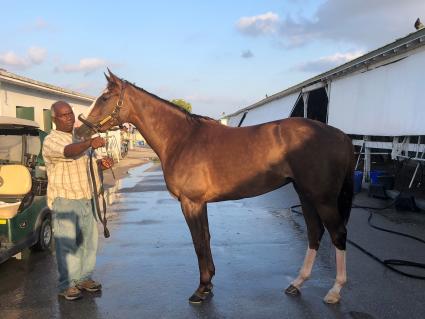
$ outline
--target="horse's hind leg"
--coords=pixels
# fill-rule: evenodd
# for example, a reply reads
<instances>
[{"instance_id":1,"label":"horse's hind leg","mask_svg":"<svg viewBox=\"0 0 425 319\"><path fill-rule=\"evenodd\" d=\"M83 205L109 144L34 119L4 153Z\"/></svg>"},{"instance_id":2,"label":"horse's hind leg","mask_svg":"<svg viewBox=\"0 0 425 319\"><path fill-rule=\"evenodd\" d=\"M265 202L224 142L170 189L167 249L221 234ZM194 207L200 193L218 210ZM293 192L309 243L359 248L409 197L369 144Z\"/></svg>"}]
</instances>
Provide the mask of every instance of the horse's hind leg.
<instances>
[{"instance_id":1,"label":"horse's hind leg","mask_svg":"<svg viewBox=\"0 0 425 319\"><path fill-rule=\"evenodd\" d=\"M339 302L341 298L340 294L341 290L347 281L346 264L346 245L347 231L342 217L339 212L336 204L334 205L321 205L318 209L324 224L330 235L332 241L336 249L336 279L334 285L328 292L324 299L324 302L332 304Z\"/></svg>"},{"instance_id":2,"label":"horse's hind leg","mask_svg":"<svg viewBox=\"0 0 425 319\"><path fill-rule=\"evenodd\" d=\"M324 298L324 302L331 304L337 303L341 300L340 292L347 280L346 267L346 251L336 248L336 279L334 284L332 288L328 292Z\"/></svg>"},{"instance_id":3,"label":"horse's hind leg","mask_svg":"<svg viewBox=\"0 0 425 319\"><path fill-rule=\"evenodd\" d=\"M292 281L290 285L284 292L290 295L300 295L300 289L304 282L310 277L315 259L320 243L320 241L324 232L324 228L322 223L317 212L313 206L308 200L303 198L300 196L301 203L302 205L303 215L305 219L307 227L309 244L308 247L303 264L300 270L297 278Z\"/></svg>"},{"instance_id":4,"label":"horse's hind leg","mask_svg":"<svg viewBox=\"0 0 425 319\"><path fill-rule=\"evenodd\" d=\"M207 207L205 203L197 203L185 198L181 200L181 205L183 213L190 230L195 250L197 256L200 275L200 283L198 288L189 299L189 302L194 303L202 303L211 291L213 286L211 280L215 273L215 269L210 248L210 237L207 213Z\"/></svg>"}]
</instances>

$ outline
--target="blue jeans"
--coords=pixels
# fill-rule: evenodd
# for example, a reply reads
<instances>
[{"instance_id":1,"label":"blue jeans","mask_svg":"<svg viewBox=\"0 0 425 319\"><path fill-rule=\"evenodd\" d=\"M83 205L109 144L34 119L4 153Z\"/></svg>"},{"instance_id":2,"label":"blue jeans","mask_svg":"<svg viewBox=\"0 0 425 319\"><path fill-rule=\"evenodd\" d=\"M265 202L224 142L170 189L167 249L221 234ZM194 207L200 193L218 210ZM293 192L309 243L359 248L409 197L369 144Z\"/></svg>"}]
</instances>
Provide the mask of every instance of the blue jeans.
<instances>
[{"instance_id":1,"label":"blue jeans","mask_svg":"<svg viewBox=\"0 0 425 319\"><path fill-rule=\"evenodd\" d=\"M82 199L77 200L61 198L56 198L53 203L53 226L57 263L59 275L59 283L58 287L60 291L73 286L80 282L91 278L96 262L96 255L98 243L98 232L94 213L95 213L94 205L92 200Z\"/></svg>"}]
</instances>

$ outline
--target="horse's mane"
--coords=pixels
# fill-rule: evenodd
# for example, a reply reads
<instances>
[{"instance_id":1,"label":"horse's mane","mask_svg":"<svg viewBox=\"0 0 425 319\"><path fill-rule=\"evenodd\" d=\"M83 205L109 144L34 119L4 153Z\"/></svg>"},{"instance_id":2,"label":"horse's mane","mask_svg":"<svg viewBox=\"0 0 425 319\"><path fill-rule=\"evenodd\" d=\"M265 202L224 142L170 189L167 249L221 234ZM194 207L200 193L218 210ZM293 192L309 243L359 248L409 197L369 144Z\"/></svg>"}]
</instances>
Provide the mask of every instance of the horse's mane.
<instances>
[{"instance_id":1,"label":"horse's mane","mask_svg":"<svg viewBox=\"0 0 425 319\"><path fill-rule=\"evenodd\" d=\"M159 100L163 102L169 106L185 114L187 118L187 119L192 120L199 122L202 120L212 122L219 124L221 123L219 121L209 117L191 113L189 112L185 109L169 101L162 98L139 87L133 83L131 83L125 80L123 80L123 81L132 86L138 90L151 96L154 98Z\"/></svg>"}]
</instances>

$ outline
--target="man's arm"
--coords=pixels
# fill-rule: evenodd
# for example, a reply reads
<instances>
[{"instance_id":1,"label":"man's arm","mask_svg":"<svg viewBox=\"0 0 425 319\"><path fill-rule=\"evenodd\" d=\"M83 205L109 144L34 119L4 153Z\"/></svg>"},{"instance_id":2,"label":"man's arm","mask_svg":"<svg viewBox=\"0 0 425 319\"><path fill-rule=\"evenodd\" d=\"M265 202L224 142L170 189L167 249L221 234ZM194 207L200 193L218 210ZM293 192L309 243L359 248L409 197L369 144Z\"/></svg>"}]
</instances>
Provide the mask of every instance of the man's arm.
<instances>
[{"instance_id":1,"label":"man's arm","mask_svg":"<svg viewBox=\"0 0 425 319\"><path fill-rule=\"evenodd\" d=\"M64 156L67 158L73 158L80 155L85 152L88 148L93 147L91 148L96 149L105 146L106 143L104 139L98 136L98 137L93 138L86 140L82 142L79 142L67 145L64 149Z\"/></svg>"}]
</instances>

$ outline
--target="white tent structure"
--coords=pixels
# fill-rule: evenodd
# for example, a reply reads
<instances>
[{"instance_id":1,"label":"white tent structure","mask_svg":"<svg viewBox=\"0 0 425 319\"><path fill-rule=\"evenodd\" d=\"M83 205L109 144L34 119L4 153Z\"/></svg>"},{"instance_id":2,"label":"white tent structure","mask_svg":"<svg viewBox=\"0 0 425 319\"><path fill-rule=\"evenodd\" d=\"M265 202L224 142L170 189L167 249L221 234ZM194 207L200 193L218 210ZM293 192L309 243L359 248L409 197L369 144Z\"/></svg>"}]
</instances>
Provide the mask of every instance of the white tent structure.
<instances>
[{"instance_id":1,"label":"white tent structure","mask_svg":"<svg viewBox=\"0 0 425 319\"><path fill-rule=\"evenodd\" d=\"M342 65L264 99L225 117L229 126L247 126L295 116L311 118L321 121L338 128L352 136L354 145L361 147L361 152L365 154L364 176L367 182L369 177L371 149L380 149L384 152L391 153L393 159L407 157L419 161L423 160L425 148L425 104L423 95L425 91L425 29L421 29L393 42Z\"/></svg>"}]
</instances>

